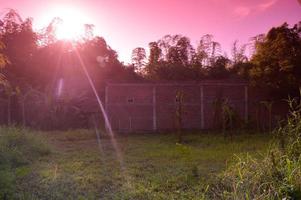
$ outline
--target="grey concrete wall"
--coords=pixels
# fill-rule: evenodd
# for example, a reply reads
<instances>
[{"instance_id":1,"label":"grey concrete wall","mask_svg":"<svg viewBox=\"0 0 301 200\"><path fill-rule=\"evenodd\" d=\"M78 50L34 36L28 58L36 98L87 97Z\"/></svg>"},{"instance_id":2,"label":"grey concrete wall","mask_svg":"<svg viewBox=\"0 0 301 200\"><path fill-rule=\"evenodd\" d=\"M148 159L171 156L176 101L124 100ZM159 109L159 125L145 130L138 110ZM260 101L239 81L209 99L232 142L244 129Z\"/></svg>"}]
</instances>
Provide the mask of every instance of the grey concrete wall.
<instances>
[{"instance_id":1,"label":"grey concrete wall","mask_svg":"<svg viewBox=\"0 0 301 200\"><path fill-rule=\"evenodd\" d=\"M203 81L205 82L193 83L132 83L108 83L106 87L106 94L105 108L112 126L113 130L123 132L159 131L175 129L176 125L176 101L175 99L177 91L183 91L184 96L183 105L183 129L209 129L214 127L214 108L213 103L217 98L228 99L229 103L244 120L248 115L248 97L246 87L246 83L238 82L233 83L213 81Z\"/></svg>"}]
</instances>

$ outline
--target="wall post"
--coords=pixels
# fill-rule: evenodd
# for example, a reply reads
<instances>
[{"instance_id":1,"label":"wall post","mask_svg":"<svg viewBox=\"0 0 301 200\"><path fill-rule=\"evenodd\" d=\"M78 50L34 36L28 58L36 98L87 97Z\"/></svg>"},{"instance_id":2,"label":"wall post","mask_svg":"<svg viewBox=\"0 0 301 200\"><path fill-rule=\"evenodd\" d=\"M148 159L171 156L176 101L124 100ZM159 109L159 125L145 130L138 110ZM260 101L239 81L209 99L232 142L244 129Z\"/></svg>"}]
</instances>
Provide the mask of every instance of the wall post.
<instances>
[{"instance_id":1,"label":"wall post","mask_svg":"<svg viewBox=\"0 0 301 200\"><path fill-rule=\"evenodd\" d=\"M200 89L201 107L201 129L204 129L205 128L204 119L204 86L202 85L201 84Z\"/></svg>"},{"instance_id":2,"label":"wall post","mask_svg":"<svg viewBox=\"0 0 301 200\"><path fill-rule=\"evenodd\" d=\"M244 87L245 97L245 110L244 108L245 112L244 114L246 115L244 117L245 119L246 124L248 120L248 113L249 115L248 110L248 102L249 104L248 99L248 86L246 86Z\"/></svg>"},{"instance_id":3,"label":"wall post","mask_svg":"<svg viewBox=\"0 0 301 200\"><path fill-rule=\"evenodd\" d=\"M157 118L156 103L156 86L153 86L153 90L152 94L153 98L152 102L153 110L153 131L157 131Z\"/></svg>"}]
</instances>

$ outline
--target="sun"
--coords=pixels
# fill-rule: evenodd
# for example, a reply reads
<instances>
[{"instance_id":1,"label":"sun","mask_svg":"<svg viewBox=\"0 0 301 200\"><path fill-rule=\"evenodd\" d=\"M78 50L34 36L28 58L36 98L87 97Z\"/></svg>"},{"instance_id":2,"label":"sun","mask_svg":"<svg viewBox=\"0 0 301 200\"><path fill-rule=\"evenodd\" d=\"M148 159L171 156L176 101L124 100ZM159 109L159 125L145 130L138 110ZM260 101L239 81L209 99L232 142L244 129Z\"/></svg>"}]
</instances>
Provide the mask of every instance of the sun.
<instances>
[{"instance_id":1,"label":"sun","mask_svg":"<svg viewBox=\"0 0 301 200\"><path fill-rule=\"evenodd\" d=\"M56 17L60 19L60 22L56 24L55 31L55 35L58 40L76 40L80 38L84 34L85 30L84 25L89 23L89 20L87 16L82 12L81 11L71 7L58 7L49 12L49 16L53 17L52 18Z\"/></svg>"},{"instance_id":2,"label":"sun","mask_svg":"<svg viewBox=\"0 0 301 200\"><path fill-rule=\"evenodd\" d=\"M81 26L74 21L68 20L65 19L67 18L63 18L61 23L57 25L55 33L57 39L62 40L76 40L80 38L84 33L84 31L83 26Z\"/></svg>"}]
</instances>

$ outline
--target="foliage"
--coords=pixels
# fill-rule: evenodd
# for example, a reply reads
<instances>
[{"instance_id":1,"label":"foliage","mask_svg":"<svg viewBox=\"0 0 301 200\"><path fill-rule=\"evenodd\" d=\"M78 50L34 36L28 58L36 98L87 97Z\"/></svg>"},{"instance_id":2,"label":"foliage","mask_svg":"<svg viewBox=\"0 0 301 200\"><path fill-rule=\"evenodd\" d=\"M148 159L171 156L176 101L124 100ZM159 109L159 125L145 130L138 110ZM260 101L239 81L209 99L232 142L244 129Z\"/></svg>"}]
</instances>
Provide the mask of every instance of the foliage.
<instances>
[{"instance_id":1,"label":"foliage","mask_svg":"<svg viewBox=\"0 0 301 200\"><path fill-rule=\"evenodd\" d=\"M222 130L223 133L225 137L229 134L232 139L234 130L237 129L241 128L242 123L239 116L236 111L227 99L223 99L219 97L217 97L213 102L214 113L213 115L214 127L218 130Z\"/></svg>"},{"instance_id":2,"label":"foliage","mask_svg":"<svg viewBox=\"0 0 301 200\"><path fill-rule=\"evenodd\" d=\"M262 101L259 103L263 104L265 108L268 112L268 131L271 132L272 130L272 115L273 101Z\"/></svg>"},{"instance_id":3,"label":"foliage","mask_svg":"<svg viewBox=\"0 0 301 200\"><path fill-rule=\"evenodd\" d=\"M208 66L207 69L208 76L213 79L223 79L228 78L230 74L228 69L227 68L227 67L230 62L231 61L227 58L222 56L219 56L212 60L211 66Z\"/></svg>"},{"instance_id":4,"label":"foliage","mask_svg":"<svg viewBox=\"0 0 301 200\"><path fill-rule=\"evenodd\" d=\"M0 21L0 63L1 73L0 77L2 88L2 96L5 96L8 103L8 124L14 123L26 125L35 124L34 127L43 127L46 119L50 124L54 119L67 126L77 124L84 124L86 122L80 123L72 117L79 113L76 104L83 104L87 105L91 104L91 98L86 98L84 103L81 94L88 91L88 97L91 93L90 86L83 72L83 67L87 69L98 91L102 88L106 80L138 80L139 77L134 70L123 65L118 59L118 55L106 42L102 37L93 35L93 25L85 25L86 33L80 41L61 41L55 38L55 33L56 25L60 24L60 19L54 19L45 29L40 32L33 31L32 23L32 19L27 19L23 20L15 10L9 10ZM44 108L40 105L46 105L49 99L56 100L57 86L62 79L65 84L62 87L63 92L72 93L60 105L54 103L51 110L48 105ZM24 103L25 96L33 91L37 91L32 94L35 96L36 104L32 104L30 108L39 114L33 119L25 112L29 110ZM51 111L55 112L59 109L66 114L57 115L68 119L60 120L55 116L50 120ZM27 115L28 120L24 120ZM40 120L35 119L40 116Z\"/></svg>"},{"instance_id":5,"label":"foliage","mask_svg":"<svg viewBox=\"0 0 301 200\"><path fill-rule=\"evenodd\" d=\"M239 45L237 41L233 42L232 53L232 60L223 54L219 43L213 40L213 36L208 34L202 36L196 48L191 45L190 41L187 37L180 35L167 35L155 42L149 44L150 53L148 62L146 66L146 77L151 79L168 80L198 80L204 78L218 79L236 76L251 80L254 86L266 88L272 93L276 93L275 98L286 96L288 94L296 95L297 88L299 87L301 78L300 63L301 54L300 23L291 28L286 23L281 26L273 28L266 35L262 34L251 38L251 62L246 55L246 49L247 45Z\"/></svg>"},{"instance_id":6,"label":"foliage","mask_svg":"<svg viewBox=\"0 0 301 200\"><path fill-rule=\"evenodd\" d=\"M231 137L233 136L233 132L232 134L234 128L237 128L238 120L238 116L236 112L233 107L229 104L228 100L227 99L223 101L222 106L222 128L225 135L226 137L226 131L229 130L230 132Z\"/></svg>"},{"instance_id":7,"label":"foliage","mask_svg":"<svg viewBox=\"0 0 301 200\"><path fill-rule=\"evenodd\" d=\"M1 127L0 130L0 199L11 199L14 197L17 187L16 182L25 175L29 173L31 164L41 157L50 154L50 148L42 138L36 135L29 133L29 130L23 129L18 129L13 127L9 128Z\"/></svg>"},{"instance_id":8,"label":"foliage","mask_svg":"<svg viewBox=\"0 0 301 200\"><path fill-rule=\"evenodd\" d=\"M301 199L301 193L301 128L301 100L291 99L289 103L291 111L285 124L275 131L279 139L271 146L268 153L259 158L255 158L249 155L244 158L237 156L236 159L230 167L223 173L222 173L217 182L211 187L210 198L223 199Z\"/></svg>"},{"instance_id":9,"label":"foliage","mask_svg":"<svg viewBox=\"0 0 301 200\"><path fill-rule=\"evenodd\" d=\"M255 159L250 156L243 158L238 157L234 162L235 163L224 172L220 177L218 183L214 184L211 189L210 196L211 199L284 199L300 199L300 180L301 176L300 165L300 160L296 162L276 151L274 151L260 159Z\"/></svg>"},{"instance_id":10,"label":"foliage","mask_svg":"<svg viewBox=\"0 0 301 200\"><path fill-rule=\"evenodd\" d=\"M149 43L149 55L147 59L146 49L139 47L133 50L133 66L126 66L119 61L117 52L108 45L104 38L93 34L93 25L89 24L85 25L86 34L79 41L70 41L58 40L55 36L56 26L62 22L57 17L46 27L40 31L34 31L32 25L32 19L22 19L15 10L9 10L0 21L0 66L1 70L0 81L6 84L2 92L8 103L7 123L25 124L31 120L24 120L24 98L32 89L43 94L48 97L43 99L56 99L57 87L61 79L65 83L62 90L72 93L63 104L52 106L67 111L63 113L73 113L76 103L82 104L81 93L88 92L88 97L92 97L89 83L83 72L83 67L87 70L100 96L103 97L105 82L109 80L118 81L140 81L146 79L154 80L195 81L206 79L230 79L238 76L250 80L257 86L264 87L276 92L275 99L282 94L290 93L293 95L300 83L301 78L300 63L301 53L300 46L300 23L291 28L286 24L279 27L272 28L266 36L260 35L253 38L254 53L250 63L245 55L246 45L239 45L235 40L232 50L232 60L222 53L221 45L209 34L202 36L195 47L187 36L179 35L167 35L156 41ZM36 105L32 110L45 115L44 119L49 119L51 109L44 109ZM86 98L83 104L91 106L93 98ZM63 120L53 117L53 120L59 121L63 124ZM69 114L62 114L61 116L69 117ZM42 119L39 123L41 127Z\"/></svg>"},{"instance_id":11,"label":"foliage","mask_svg":"<svg viewBox=\"0 0 301 200\"><path fill-rule=\"evenodd\" d=\"M189 38L179 35L166 35L161 39L156 42L152 42L149 44L150 50L149 62L146 66L146 77L153 79L165 79L172 80L187 79L191 78L192 72L190 68L192 63L195 56L195 51L193 47L190 43Z\"/></svg>"},{"instance_id":12,"label":"foliage","mask_svg":"<svg viewBox=\"0 0 301 200\"><path fill-rule=\"evenodd\" d=\"M176 122L176 126L178 138L178 143L182 143L182 129L183 124L182 124L184 112L185 112L183 108L184 104L184 94L182 90L180 90L176 92L176 99L175 97L176 105L176 111L175 116Z\"/></svg>"},{"instance_id":13,"label":"foliage","mask_svg":"<svg viewBox=\"0 0 301 200\"><path fill-rule=\"evenodd\" d=\"M150 52L148 64L151 66L155 66L155 65L159 64L162 54L162 51L160 47L159 46L158 42L150 42L149 45Z\"/></svg>"},{"instance_id":14,"label":"foliage","mask_svg":"<svg viewBox=\"0 0 301 200\"><path fill-rule=\"evenodd\" d=\"M9 65L9 61L6 55L2 53L3 50L4 52L5 46L1 41L0 39L0 69L3 69L8 63Z\"/></svg>"},{"instance_id":15,"label":"foliage","mask_svg":"<svg viewBox=\"0 0 301 200\"><path fill-rule=\"evenodd\" d=\"M255 65L250 71L250 75L254 85L267 88L279 97L288 96L286 94L297 95L298 89L301 84L300 82L301 78L301 36L300 38L301 31L300 24L296 24L291 29L286 22L284 24L278 27L272 28L263 39L256 41L255 49L256 49L255 53L252 57L251 62Z\"/></svg>"},{"instance_id":16,"label":"foliage","mask_svg":"<svg viewBox=\"0 0 301 200\"><path fill-rule=\"evenodd\" d=\"M213 40L213 35L207 34L203 36L202 36L197 47L197 58L198 62L202 64L203 66L207 67L212 65L212 63L214 63L216 59L216 57L220 56L221 52L221 45L217 42Z\"/></svg>"},{"instance_id":17,"label":"foliage","mask_svg":"<svg viewBox=\"0 0 301 200\"><path fill-rule=\"evenodd\" d=\"M1 41L0 39L0 71L1 69L0 78L0 85L4 87L5 89L6 87L8 83L8 82L5 76L2 72L5 67L10 63L7 57L3 52L5 48L5 46Z\"/></svg>"},{"instance_id":18,"label":"foliage","mask_svg":"<svg viewBox=\"0 0 301 200\"><path fill-rule=\"evenodd\" d=\"M239 46L238 43L237 39L236 41L234 41L232 49L232 57L234 65L239 63L243 63L248 60L247 56L245 54L246 49L246 45Z\"/></svg>"},{"instance_id":19,"label":"foliage","mask_svg":"<svg viewBox=\"0 0 301 200\"><path fill-rule=\"evenodd\" d=\"M246 55L246 51L247 45L239 45L237 39L233 44L232 51L232 55L231 66L230 71L234 74L236 74L241 77L245 79L249 79L249 72L250 70L253 66L251 62L249 62L248 58ZM256 42L257 41L253 41L254 45Z\"/></svg>"},{"instance_id":20,"label":"foliage","mask_svg":"<svg viewBox=\"0 0 301 200\"><path fill-rule=\"evenodd\" d=\"M281 150L290 158L295 161L299 159L300 161L301 157L301 105L301 96L298 98L288 99L288 103L290 108L290 112L285 126L279 128L278 132L277 130L277 135L279 136L280 140ZM300 96L301 94L301 89L300 91Z\"/></svg>"},{"instance_id":21,"label":"foliage","mask_svg":"<svg viewBox=\"0 0 301 200\"><path fill-rule=\"evenodd\" d=\"M146 54L145 49L141 47L139 47L135 48L132 52L132 63L134 67L136 72L139 73L143 73L145 64Z\"/></svg>"},{"instance_id":22,"label":"foliage","mask_svg":"<svg viewBox=\"0 0 301 200\"><path fill-rule=\"evenodd\" d=\"M106 42L102 37L93 35L93 25L85 24L86 34L80 41L60 41L55 38L55 32L56 26L60 23L61 19L55 18L45 29L40 32L33 31L31 19L23 20L15 10L9 10L1 20L0 27L0 39L7 48L0 50L0 53L4 53L10 60L9 66L5 71L7 78L13 86L18 86L21 88L30 86L41 89L43 89L53 84L53 80L59 79L63 72L64 76L75 76L81 80L83 72L80 69L80 65L83 64L93 76L97 83L107 79L118 79L122 78L134 79L138 77L134 72L127 69L119 62L117 54Z\"/></svg>"},{"instance_id":23,"label":"foliage","mask_svg":"<svg viewBox=\"0 0 301 200\"><path fill-rule=\"evenodd\" d=\"M27 73L31 67L31 63L33 55L37 48L37 34L33 31L32 26L32 20L30 19L23 20L15 10L9 10L4 16L0 24L0 36L1 40L6 47L1 51L8 57L10 62L3 72L10 83L15 87L19 84L24 84L26 79L26 82L31 82L32 76Z\"/></svg>"},{"instance_id":24,"label":"foliage","mask_svg":"<svg viewBox=\"0 0 301 200\"><path fill-rule=\"evenodd\" d=\"M168 80L197 80L206 76L210 78L215 78L226 77L229 72L226 68L226 64L228 63L228 59L224 57L220 56L220 46L217 42L213 41L213 37L210 35L204 35L201 39L196 51L195 49L187 37L180 35L167 35L156 42L149 43L150 53L148 62L146 66L146 77L151 79Z\"/></svg>"},{"instance_id":25,"label":"foliage","mask_svg":"<svg viewBox=\"0 0 301 200\"><path fill-rule=\"evenodd\" d=\"M55 95L50 91L39 91L32 88L28 88L26 93L20 97L20 99L22 106L22 122L23 126L29 126L34 128L45 129L67 129L72 128L87 127L89 118L85 113L89 112L87 103L89 103L87 93L83 92L76 94L76 98L74 98L73 94L69 92L65 92L59 95Z\"/></svg>"}]
</instances>

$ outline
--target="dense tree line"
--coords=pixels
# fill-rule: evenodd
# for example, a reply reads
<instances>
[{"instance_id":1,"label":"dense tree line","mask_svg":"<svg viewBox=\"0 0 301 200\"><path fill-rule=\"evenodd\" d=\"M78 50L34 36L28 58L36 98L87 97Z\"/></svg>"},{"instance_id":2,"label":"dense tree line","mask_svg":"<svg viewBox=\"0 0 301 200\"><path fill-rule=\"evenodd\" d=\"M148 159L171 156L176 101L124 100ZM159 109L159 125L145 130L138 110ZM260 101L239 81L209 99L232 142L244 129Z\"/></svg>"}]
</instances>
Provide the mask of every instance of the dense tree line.
<instances>
[{"instance_id":1,"label":"dense tree line","mask_svg":"<svg viewBox=\"0 0 301 200\"><path fill-rule=\"evenodd\" d=\"M104 38L93 35L93 25L85 25L86 32L79 41L68 41L58 40L55 35L56 25L60 19L56 18L46 27L40 31L34 31L32 25L32 20L30 18L23 20L15 10L9 10L0 21L0 39L1 97L2 101L7 103L7 111L2 110L1 116L6 112L7 117L4 121L8 123L18 123L29 124L27 123L41 124L41 121L52 121L56 118L57 123L68 124L63 120L56 116L66 116L69 114L70 121L75 121L72 116L80 116L77 111L85 105L79 105L91 95L91 90L88 86L87 77L84 76L83 67L85 67L99 91L104 80L135 80L140 78L134 71L133 68L127 67L120 62L117 54L106 42ZM63 94L59 94L61 89L64 85ZM38 118L34 120L25 120L33 117ZM56 126L52 124L42 126Z\"/></svg>"},{"instance_id":2,"label":"dense tree line","mask_svg":"<svg viewBox=\"0 0 301 200\"><path fill-rule=\"evenodd\" d=\"M41 86L45 87L52 79L56 70L55 68L62 63L66 64L68 55L73 55L75 57L76 52L80 54L86 66L93 71L98 70L97 74L103 78L108 78L113 79L122 77L127 78L135 78L135 74L126 68L122 64L118 59L117 54L106 42L104 39L98 36L90 37L92 28L88 29L83 37L80 41L61 41L56 39L55 34L55 25L59 19L55 19L43 30L39 32L35 32L32 27L32 20L30 19L23 20L14 10L10 10L3 18L0 22L0 37L2 45L1 53L7 57L9 62L7 62L5 67L2 72L6 77L9 82L17 86L22 87L26 85L37 86ZM102 67L97 57L101 58L105 58L105 62L106 68ZM79 62L77 59L73 62Z\"/></svg>"},{"instance_id":3,"label":"dense tree line","mask_svg":"<svg viewBox=\"0 0 301 200\"><path fill-rule=\"evenodd\" d=\"M198 80L206 78L213 79L221 79L238 77L249 80L254 86L262 88L276 95L277 98L282 97L287 97L288 94L295 95L301 85L301 22L291 27L286 23L280 26L272 28L267 34L263 34L253 37L248 45L239 45L236 40L233 44L230 58L222 52L221 45L213 39L212 35L203 35L195 48L187 37L180 35L167 35L157 41L149 43L149 55L147 60L144 49L140 47L133 50L133 66L139 69L140 74L148 79L157 80ZM246 51L247 46L251 51L251 55L247 56Z\"/></svg>"},{"instance_id":4,"label":"dense tree line","mask_svg":"<svg viewBox=\"0 0 301 200\"><path fill-rule=\"evenodd\" d=\"M87 81L84 75L82 67L86 67L99 92L105 80L129 81L150 80L190 80L213 79L242 78L250 81L254 86L265 88L281 97L296 93L301 84L301 22L291 27L286 23L278 27L274 27L266 34L259 35L252 38L251 45L239 45L236 40L233 44L230 58L223 52L220 44L214 40L213 36L208 34L201 37L196 46L192 45L188 37L180 35L167 35L158 40L149 43L149 52L139 46L132 51L132 65L125 65L119 61L117 53L106 43L105 38L93 35L93 25L85 24L85 34L78 41L68 41L58 40L55 35L56 27L61 19L55 18L47 27L39 31L34 31L32 25L32 19L22 19L16 11L10 9L0 20L0 66L1 98L6 100L8 105L7 120L10 124L12 109L23 110L23 123L26 124L25 109L26 100L38 96L43 99L42 107L49 107L43 111L48 113L71 109L73 113L78 109L74 105L66 107L51 102L57 102L58 98L57 92L59 83L68 80L70 84L66 91L68 91L62 99L70 105L74 96L78 97L86 97L88 92ZM246 47L252 48L252 55L246 56ZM78 100L75 104L82 101Z\"/></svg>"}]
</instances>

